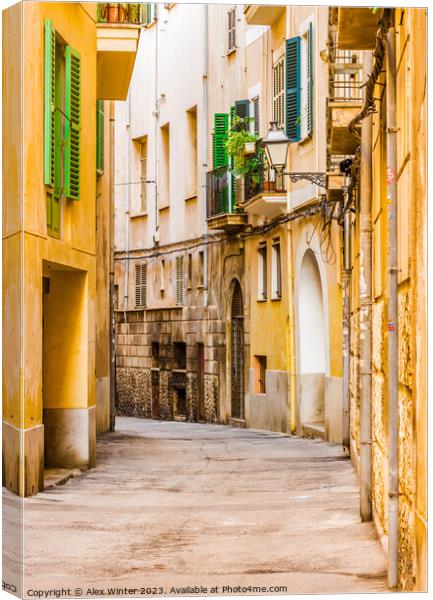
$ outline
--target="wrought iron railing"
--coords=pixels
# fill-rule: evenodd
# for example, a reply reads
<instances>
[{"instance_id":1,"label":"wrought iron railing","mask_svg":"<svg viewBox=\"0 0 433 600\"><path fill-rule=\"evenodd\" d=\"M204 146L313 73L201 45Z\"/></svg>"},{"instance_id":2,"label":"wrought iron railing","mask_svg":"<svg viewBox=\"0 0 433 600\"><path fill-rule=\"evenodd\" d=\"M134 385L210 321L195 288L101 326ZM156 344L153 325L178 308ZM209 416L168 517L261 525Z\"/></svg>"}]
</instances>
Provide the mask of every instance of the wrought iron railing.
<instances>
[{"instance_id":1,"label":"wrought iron railing","mask_svg":"<svg viewBox=\"0 0 433 600\"><path fill-rule=\"evenodd\" d=\"M339 49L337 43L337 31L335 26L330 26L328 41L329 75L329 100L337 102L362 102L362 76L362 70L360 53L356 51Z\"/></svg>"},{"instance_id":2,"label":"wrought iron railing","mask_svg":"<svg viewBox=\"0 0 433 600\"><path fill-rule=\"evenodd\" d=\"M227 167L221 167L207 173L207 218L223 214L241 212L236 203L236 191L234 175L232 171Z\"/></svg>"},{"instance_id":3,"label":"wrought iron railing","mask_svg":"<svg viewBox=\"0 0 433 600\"><path fill-rule=\"evenodd\" d=\"M282 193L286 192L285 177L284 175L277 175L273 169L269 168L265 160L262 160L260 166L255 170L246 174L244 178L244 188L245 202L247 202L259 194L268 193Z\"/></svg>"},{"instance_id":4,"label":"wrought iron railing","mask_svg":"<svg viewBox=\"0 0 433 600\"><path fill-rule=\"evenodd\" d=\"M139 25L148 24L153 13L152 8L153 4L139 3L98 3L97 8L97 23L104 23L129 24L135 24Z\"/></svg>"}]
</instances>

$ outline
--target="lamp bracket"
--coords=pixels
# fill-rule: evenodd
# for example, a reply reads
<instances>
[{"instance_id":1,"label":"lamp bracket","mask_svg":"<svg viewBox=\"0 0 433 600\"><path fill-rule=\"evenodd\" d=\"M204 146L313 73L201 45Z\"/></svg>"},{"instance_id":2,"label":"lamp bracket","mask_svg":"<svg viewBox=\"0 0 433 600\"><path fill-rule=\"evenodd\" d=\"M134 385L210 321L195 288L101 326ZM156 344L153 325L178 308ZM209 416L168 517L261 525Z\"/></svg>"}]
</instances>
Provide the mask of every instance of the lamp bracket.
<instances>
[{"instance_id":1,"label":"lamp bracket","mask_svg":"<svg viewBox=\"0 0 433 600\"><path fill-rule=\"evenodd\" d=\"M282 174L289 176L292 182L296 182L301 180L305 180L309 181L318 186L326 189L326 173L320 172L285 172Z\"/></svg>"}]
</instances>

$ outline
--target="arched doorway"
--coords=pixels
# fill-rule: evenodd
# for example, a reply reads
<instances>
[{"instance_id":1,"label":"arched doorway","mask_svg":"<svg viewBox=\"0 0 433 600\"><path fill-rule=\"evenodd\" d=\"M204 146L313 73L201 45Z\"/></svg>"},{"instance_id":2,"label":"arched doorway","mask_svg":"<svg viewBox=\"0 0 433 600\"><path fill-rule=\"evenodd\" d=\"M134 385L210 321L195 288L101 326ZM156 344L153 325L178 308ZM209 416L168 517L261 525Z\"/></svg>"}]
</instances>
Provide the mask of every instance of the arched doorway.
<instances>
[{"instance_id":1,"label":"arched doorway","mask_svg":"<svg viewBox=\"0 0 433 600\"><path fill-rule=\"evenodd\" d=\"M324 425L325 417L325 384L326 362L326 336L323 293L319 268L315 254L312 250L308 248L303 257L300 270L298 304L298 369L300 376L299 418L301 426L309 424Z\"/></svg>"},{"instance_id":2,"label":"arched doorway","mask_svg":"<svg viewBox=\"0 0 433 600\"><path fill-rule=\"evenodd\" d=\"M244 376L244 312L242 294L239 282L236 281L233 291L231 310L230 336L231 348L231 417L235 419L245 419L244 396L245 387Z\"/></svg>"}]
</instances>

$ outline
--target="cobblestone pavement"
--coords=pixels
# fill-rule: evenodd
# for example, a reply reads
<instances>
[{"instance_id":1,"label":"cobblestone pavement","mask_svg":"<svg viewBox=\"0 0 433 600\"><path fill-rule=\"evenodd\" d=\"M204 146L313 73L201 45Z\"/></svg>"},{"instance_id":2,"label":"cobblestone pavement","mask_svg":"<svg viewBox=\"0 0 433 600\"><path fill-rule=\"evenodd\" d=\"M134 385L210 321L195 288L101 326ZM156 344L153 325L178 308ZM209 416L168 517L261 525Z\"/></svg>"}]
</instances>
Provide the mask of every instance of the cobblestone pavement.
<instances>
[{"instance_id":1,"label":"cobblestone pavement","mask_svg":"<svg viewBox=\"0 0 433 600\"><path fill-rule=\"evenodd\" d=\"M97 468L25 501L25 590L82 589L84 597L93 587L107 594L110 588L148 588L163 588L164 593L196 586L227 592L239 585L246 592L280 587L280 593L322 593L386 591L385 557L371 523L361 524L358 514L358 486L354 469L339 447L319 440L310 440L261 431L212 425L154 421L131 418L117 418L115 434L105 434L98 439ZM6 510L10 508L11 494L4 492Z\"/></svg>"}]
</instances>

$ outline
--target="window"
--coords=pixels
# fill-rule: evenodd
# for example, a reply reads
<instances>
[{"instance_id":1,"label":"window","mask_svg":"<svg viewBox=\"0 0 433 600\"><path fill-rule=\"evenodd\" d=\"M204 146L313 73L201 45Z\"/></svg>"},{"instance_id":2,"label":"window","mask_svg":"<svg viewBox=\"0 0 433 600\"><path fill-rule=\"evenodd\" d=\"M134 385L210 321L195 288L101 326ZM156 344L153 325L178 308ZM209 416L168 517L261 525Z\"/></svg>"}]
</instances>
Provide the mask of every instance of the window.
<instances>
[{"instance_id":1,"label":"window","mask_svg":"<svg viewBox=\"0 0 433 600\"><path fill-rule=\"evenodd\" d=\"M266 356L256 355L254 357L254 393L266 393L266 376L267 360Z\"/></svg>"},{"instance_id":2,"label":"window","mask_svg":"<svg viewBox=\"0 0 433 600\"><path fill-rule=\"evenodd\" d=\"M174 369L185 370L186 368L186 344L183 342L174 342L173 349Z\"/></svg>"},{"instance_id":3,"label":"window","mask_svg":"<svg viewBox=\"0 0 433 600\"><path fill-rule=\"evenodd\" d=\"M140 199L140 212L144 214L147 210L147 136L140 140Z\"/></svg>"},{"instance_id":4,"label":"window","mask_svg":"<svg viewBox=\"0 0 433 600\"><path fill-rule=\"evenodd\" d=\"M161 295L161 297L164 296L165 290L165 260L161 258L161 262L159 264L159 291Z\"/></svg>"},{"instance_id":5,"label":"window","mask_svg":"<svg viewBox=\"0 0 433 600\"><path fill-rule=\"evenodd\" d=\"M186 197L189 198L197 194L197 107L194 107L186 112L187 119L188 141L187 154L186 179L185 183L186 191Z\"/></svg>"},{"instance_id":6,"label":"window","mask_svg":"<svg viewBox=\"0 0 433 600\"><path fill-rule=\"evenodd\" d=\"M280 243L279 239L274 241L273 240L272 249L272 299L279 299L282 297L281 282L281 260Z\"/></svg>"},{"instance_id":7,"label":"window","mask_svg":"<svg viewBox=\"0 0 433 600\"><path fill-rule=\"evenodd\" d=\"M114 308L116 311L119 307L119 287L116 283L116 285L114 285L114 295L113 302Z\"/></svg>"},{"instance_id":8,"label":"window","mask_svg":"<svg viewBox=\"0 0 433 600\"><path fill-rule=\"evenodd\" d=\"M188 260L187 279L187 288L190 289L191 289L192 285L192 258L193 258L191 253L189 253L188 256Z\"/></svg>"},{"instance_id":9,"label":"window","mask_svg":"<svg viewBox=\"0 0 433 600\"><path fill-rule=\"evenodd\" d=\"M153 341L151 343L152 364L152 368L159 368L160 348L160 346L159 342Z\"/></svg>"},{"instance_id":10,"label":"window","mask_svg":"<svg viewBox=\"0 0 433 600\"><path fill-rule=\"evenodd\" d=\"M60 198L56 196L51 192L47 192L46 197L46 206L47 228L48 232L53 236L58 237L60 234L60 220L61 216L60 211Z\"/></svg>"},{"instance_id":11,"label":"window","mask_svg":"<svg viewBox=\"0 0 433 600\"><path fill-rule=\"evenodd\" d=\"M160 167L159 190L159 199L160 197L159 209L166 208L170 205L170 134L169 123L161 127L161 154Z\"/></svg>"},{"instance_id":12,"label":"window","mask_svg":"<svg viewBox=\"0 0 433 600\"><path fill-rule=\"evenodd\" d=\"M147 263L140 264L136 264L135 267L135 308L145 308L147 304Z\"/></svg>"},{"instance_id":13,"label":"window","mask_svg":"<svg viewBox=\"0 0 433 600\"><path fill-rule=\"evenodd\" d=\"M303 139L307 137L311 137L313 128L313 80L312 45L312 24L310 20L302 29L302 34L300 40L301 47L300 51L301 57L301 98L300 102L301 106L300 115L300 138Z\"/></svg>"},{"instance_id":14,"label":"window","mask_svg":"<svg viewBox=\"0 0 433 600\"><path fill-rule=\"evenodd\" d=\"M198 286L199 286L203 287L204 283L204 253L203 251L199 251L199 258L198 279Z\"/></svg>"},{"instance_id":15,"label":"window","mask_svg":"<svg viewBox=\"0 0 433 600\"><path fill-rule=\"evenodd\" d=\"M273 120L276 121L279 127L284 127L285 123L285 86L284 63L284 56L282 56L273 67L273 88L272 86L273 94Z\"/></svg>"},{"instance_id":16,"label":"window","mask_svg":"<svg viewBox=\"0 0 433 600\"><path fill-rule=\"evenodd\" d=\"M98 175L102 175L104 171L104 100L97 100L96 119L97 117L96 146L96 154L97 162L96 169Z\"/></svg>"},{"instance_id":17,"label":"window","mask_svg":"<svg viewBox=\"0 0 433 600\"><path fill-rule=\"evenodd\" d=\"M228 41L227 52L230 53L236 49L236 7L231 8L227 13L228 19Z\"/></svg>"},{"instance_id":18,"label":"window","mask_svg":"<svg viewBox=\"0 0 433 600\"><path fill-rule=\"evenodd\" d=\"M252 99L253 117L254 118L253 125L253 131L256 135L260 136L260 107L259 96L256 96L256 97Z\"/></svg>"},{"instance_id":19,"label":"window","mask_svg":"<svg viewBox=\"0 0 433 600\"><path fill-rule=\"evenodd\" d=\"M260 245L258 251L258 300L267 300L267 251L266 242L265 244Z\"/></svg>"},{"instance_id":20,"label":"window","mask_svg":"<svg viewBox=\"0 0 433 600\"><path fill-rule=\"evenodd\" d=\"M184 284L183 261L183 256L177 256L176 259L176 305L183 306L184 300Z\"/></svg>"},{"instance_id":21,"label":"window","mask_svg":"<svg viewBox=\"0 0 433 600\"><path fill-rule=\"evenodd\" d=\"M51 188L47 194L47 227L50 234L59 236L60 228L60 207L53 207L54 202L58 204L62 195L69 199L78 200L80 196L80 158L81 84L81 58L78 52L62 40L55 30L52 21L48 19L45 22L45 38L44 57L45 61L44 88L44 184Z\"/></svg>"}]
</instances>

